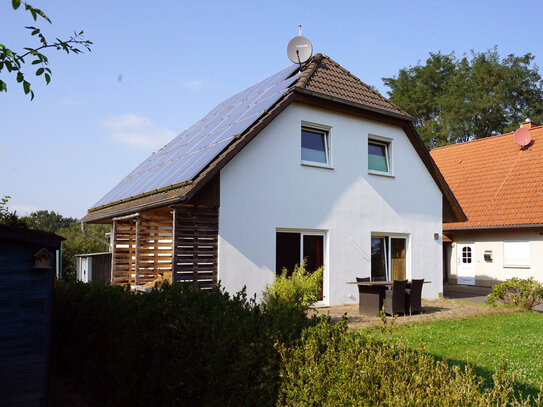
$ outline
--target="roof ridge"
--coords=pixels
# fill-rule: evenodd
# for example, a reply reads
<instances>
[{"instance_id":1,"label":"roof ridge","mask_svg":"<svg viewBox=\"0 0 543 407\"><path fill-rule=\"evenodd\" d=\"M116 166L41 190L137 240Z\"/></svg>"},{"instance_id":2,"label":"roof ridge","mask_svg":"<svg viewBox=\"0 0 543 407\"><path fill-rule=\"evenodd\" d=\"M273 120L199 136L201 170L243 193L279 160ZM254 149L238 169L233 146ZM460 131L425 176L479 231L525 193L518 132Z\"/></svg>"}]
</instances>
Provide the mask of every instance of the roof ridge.
<instances>
[{"instance_id":1,"label":"roof ridge","mask_svg":"<svg viewBox=\"0 0 543 407\"><path fill-rule=\"evenodd\" d=\"M295 85L302 88L305 88L308 82L311 77L316 71L316 70L321 63L324 56L322 53L317 53L310 59L299 79L297 81Z\"/></svg>"}]
</instances>

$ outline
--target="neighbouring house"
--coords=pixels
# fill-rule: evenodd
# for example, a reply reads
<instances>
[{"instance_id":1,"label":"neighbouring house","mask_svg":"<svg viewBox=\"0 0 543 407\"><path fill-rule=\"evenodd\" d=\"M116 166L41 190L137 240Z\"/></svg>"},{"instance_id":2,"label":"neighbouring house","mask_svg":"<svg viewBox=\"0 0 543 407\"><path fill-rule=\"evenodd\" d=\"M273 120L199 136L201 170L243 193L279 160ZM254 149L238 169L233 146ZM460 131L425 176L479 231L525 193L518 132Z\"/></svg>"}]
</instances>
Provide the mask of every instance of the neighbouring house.
<instances>
[{"instance_id":1,"label":"neighbouring house","mask_svg":"<svg viewBox=\"0 0 543 407\"><path fill-rule=\"evenodd\" d=\"M515 140L515 133L509 133L449 146L433 149L431 154L467 216L467 221L454 223L444 222L443 229L447 243L444 244L445 264L444 275L449 284L460 284L490 286L512 277L527 278L531 276L543 282L543 126L537 126L529 120L520 126L528 130L532 141L522 148Z\"/></svg>"},{"instance_id":2,"label":"neighbouring house","mask_svg":"<svg viewBox=\"0 0 543 407\"><path fill-rule=\"evenodd\" d=\"M327 56L318 53L301 66L292 65L221 103L206 116L147 159L93 206L83 219L85 223L111 223L112 270L111 281L115 284L130 284L133 288L152 285L157 278L198 283L201 288L213 287L218 283L232 294L246 287L248 295L259 294L285 266L289 271L305 258L310 271L324 265L324 280L320 304L333 305L357 302L357 287L346 283L362 276L391 279L423 278L432 282L424 286L424 297L437 297L442 291L442 221L453 222L466 220L461 209L415 130L412 118Z\"/></svg>"},{"instance_id":3,"label":"neighbouring house","mask_svg":"<svg viewBox=\"0 0 543 407\"><path fill-rule=\"evenodd\" d=\"M51 298L56 265L56 251L60 250L61 242L65 238L51 233L0 225L0 278L2 282L0 293L0 404L7 406L45 406L47 393L51 315Z\"/></svg>"}]
</instances>

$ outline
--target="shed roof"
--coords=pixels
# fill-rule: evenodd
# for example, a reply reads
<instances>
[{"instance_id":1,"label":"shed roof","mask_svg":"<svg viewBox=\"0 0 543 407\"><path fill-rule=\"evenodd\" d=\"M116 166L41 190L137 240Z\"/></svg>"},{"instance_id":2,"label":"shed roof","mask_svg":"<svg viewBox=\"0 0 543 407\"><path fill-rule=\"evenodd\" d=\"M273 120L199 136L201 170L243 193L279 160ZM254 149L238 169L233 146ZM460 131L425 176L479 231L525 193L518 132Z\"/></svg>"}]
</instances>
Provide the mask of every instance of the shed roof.
<instances>
[{"instance_id":1,"label":"shed roof","mask_svg":"<svg viewBox=\"0 0 543 407\"><path fill-rule=\"evenodd\" d=\"M523 150L515 142L513 133L508 133L464 143L433 149L431 154L468 217L468 221L455 223L444 223L444 229L470 229L543 225L543 125L529 129L533 143Z\"/></svg>"},{"instance_id":2,"label":"shed roof","mask_svg":"<svg viewBox=\"0 0 543 407\"><path fill-rule=\"evenodd\" d=\"M454 220L463 219L462 211L413 127L414 118L405 113L376 91L327 56L319 53L314 56L300 68L296 65L292 65L222 102L205 117L151 156L127 176L111 191L91 208L82 221L95 223L138 210L178 203L191 198L208 181L242 148L293 101L312 104L323 104L330 108L364 116L402 126L445 197L445 202Z\"/></svg>"},{"instance_id":3,"label":"shed roof","mask_svg":"<svg viewBox=\"0 0 543 407\"><path fill-rule=\"evenodd\" d=\"M20 241L34 243L49 247L53 247L58 248L63 240L67 240L65 238L54 233L38 230L29 229L4 225L0 225L0 239L4 239L14 241Z\"/></svg>"}]
</instances>

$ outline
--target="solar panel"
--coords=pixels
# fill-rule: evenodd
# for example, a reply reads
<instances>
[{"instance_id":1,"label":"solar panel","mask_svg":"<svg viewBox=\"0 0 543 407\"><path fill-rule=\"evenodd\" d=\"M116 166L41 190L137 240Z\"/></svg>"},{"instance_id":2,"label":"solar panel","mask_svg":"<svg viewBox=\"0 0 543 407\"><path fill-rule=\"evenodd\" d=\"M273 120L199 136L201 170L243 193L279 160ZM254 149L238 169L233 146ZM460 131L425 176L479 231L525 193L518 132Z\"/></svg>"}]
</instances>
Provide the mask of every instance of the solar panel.
<instances>
[{"instance_id":1,"label":"solar panel","mask_svg":"<svg viewBox=\"0 0 543 407\"><path fill-rule=\"evenodd\" d=\"M298 69L298 65L292 65L220 103L202 119L184 131L166 145L150 156L117 184L113 189L95 204L93 208L185 181L191 180L215 158L235 137L246 130L272 106L276 103L294 81L298 78L299 74L290 76Z\"/></svg>"}]
</instances>

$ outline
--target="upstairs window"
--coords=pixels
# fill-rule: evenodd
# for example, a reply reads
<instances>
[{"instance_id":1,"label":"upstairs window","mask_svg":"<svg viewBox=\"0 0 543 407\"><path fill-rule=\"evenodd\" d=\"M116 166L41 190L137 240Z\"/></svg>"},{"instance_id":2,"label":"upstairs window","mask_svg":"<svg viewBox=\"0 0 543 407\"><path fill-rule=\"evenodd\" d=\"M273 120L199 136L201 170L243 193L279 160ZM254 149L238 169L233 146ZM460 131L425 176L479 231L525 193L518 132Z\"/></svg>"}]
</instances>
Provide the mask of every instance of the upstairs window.
<instances>
[{"instance_id":1,"label":"upstairs window","mask_svg":"<svg viewBox=\"0 0 543 407\"><path fill-rule=\"evenodd\" d=\"M312 128L302 127L301 132L301 162L307 164L315 164L321 166L329 166L330 161L329 158L329 131Z\"/></svg>"},{"instance_id":2,"label":"upstairs window","mask_svg":"<svg viewBox=\"0 0 543 407\"><path fill-rule=\"evenodd\" d=\"M390 161L389 157L390 143L383 142L369 139L368 142L368 170L375 171L385 173L390 173Z\"/></svg>"}]
</instances>

